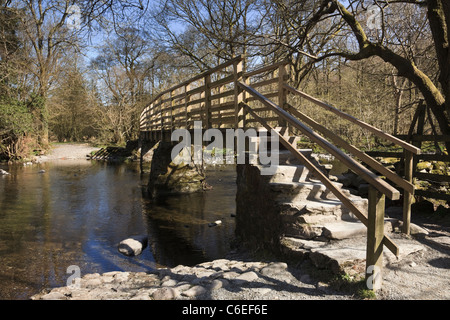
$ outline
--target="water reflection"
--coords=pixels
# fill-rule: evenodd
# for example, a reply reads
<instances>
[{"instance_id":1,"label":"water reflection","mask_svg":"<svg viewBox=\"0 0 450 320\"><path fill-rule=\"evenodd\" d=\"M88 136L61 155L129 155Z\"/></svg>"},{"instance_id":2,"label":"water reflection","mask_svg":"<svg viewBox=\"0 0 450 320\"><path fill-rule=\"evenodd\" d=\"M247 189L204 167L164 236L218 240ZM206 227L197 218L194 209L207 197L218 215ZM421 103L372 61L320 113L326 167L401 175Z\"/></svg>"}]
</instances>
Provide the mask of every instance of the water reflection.
<instances>
[{"instance_id":1,"label":"water reflection","mask_svg":"<svg viewBox=\"0 0 450 320\"><path fill-rule=\"evenodd\" d=\"M70 265L79 265L82 274L117 270L136 271L145 271L159 266L190 265L223 256L229 249L229 243L234 233L234 220L231 216L235 209L235 179L233 166L208 172L210 184L215 188L206 194L200 194L163 198L153 201L147 199L141 185L147 182L147 176L140 176L138 164L114 165L101 162L75 161L67 160L26 167L20 166L2 168L10 172L9 176L0 176L0 299L27 299L42 288L65 285L67 278L71 275L65 272ZM148 233L150 247L137 257L126 257L118 253L116 244L129 236ZM208 223L220 219L224 222L221 226L210 228Z\"/></svg>"},{"instance_id":2,"label":"water reflection","mask_svg":"<svg viewBox=\"0 0 450 320\"><path fill-rule=\"evenodd\" d=\"M234 234L234 220L232 216L235 212L235 166L225 166L215 170L208 170L207 175L209 184L213 186L213 190L203 193L165 197L161 197L154 201L149 200L144 197L144 209L147 214L147 224L149 228L149 241L157 262L167 266L175 266L179 264L192 265L204 261L219 258L229 250L231 241ZM208 224L217 220L222 220L221 226L211 227Z\"/></svg>"}]
</instances>

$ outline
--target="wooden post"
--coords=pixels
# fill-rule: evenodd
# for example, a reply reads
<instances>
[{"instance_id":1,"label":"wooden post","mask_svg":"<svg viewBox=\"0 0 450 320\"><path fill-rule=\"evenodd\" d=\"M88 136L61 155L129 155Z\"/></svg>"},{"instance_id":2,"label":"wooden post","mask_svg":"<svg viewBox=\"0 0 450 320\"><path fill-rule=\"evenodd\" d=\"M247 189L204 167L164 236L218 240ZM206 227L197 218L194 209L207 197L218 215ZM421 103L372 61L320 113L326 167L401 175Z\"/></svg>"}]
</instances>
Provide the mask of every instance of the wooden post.
<instances>
[{"instance_id":1,"label":"wooden post","mask_svg":"<svg viewBox=\"0 0 450 320\"><path fill-rule=\"evenodd\" d=\"M286 90L284 86L285 77L287 74L285 65L280 65L278 69L278 105L284 110L286 110L285 106L287 102L286 95ZM280 117L279 122L279 126L282 127L286 127L288 122Z\"/></svg>"},{"instance_id":2,"label":"wooden post","mask_svg":"<svg viewBox=\"0 0 450 320\"><path fill-rule=\"evenodd\" d=\"M218 124L218 128L223 128L224 126L220 120L221 120L222 116L222 112L220 109L218 112L218 118L219 122ZM220 105L221 107L224 102L224 98L222 97L220 98L219 99L219 107ZM224 86L220 86L218 89L218 92L219 94L223 92L224 88Z\"/></svg>"},{"instance_id":3,"label":"wooden post","mask_svg":"<svg viewBox=\"0 0 450 320\"><path fill-rule=\"evenodd\" d=\"M411 208L412 200L413 198L413 194L404 189L403 212L403 225L402 230L404 234L410 235ZM405 174L405 180L413 184L413 168L414 170L413 161L413 154L409 151L405 149L405 164L404 168Z\"/></svg>"},{"instance_id":4,"label":"wooden post","mask_svg":"<svg viewBox=\"0 0 450 320\"><path fill-rule=\"evenodd\" d=\"M423 135L424 131L425 120L426 114L426 107L425 103L422 99L418 107L418 115L417 126L416 135ZM420 141L414 141L414 139L412 139L412 144L417 147L421 149L422 142ZM418 160L417 161L417 158L413 160L413 168L416 168Z\"/></svg>"},{"instance_id":5,"label":"wooden post","mask_svg":"<svg viewBox=\"0 0 450 320\"><path fill-rule=\"evenodd\" d=\"M369 289L374 290L381 289L382 277L383 241L384 235L384 222L385 200L385 195L381 193L372 186L370 185L369 189L368 204L368 214L367 237L366 266L366 283Z\"/></svg>"},{"instance_id":6,"label":"wooden post","mask_svg":"<svg viewBox=\"0 0 450 320\"><path fill-rule=\"evenodd\" d=\"M211 75L207 74L205 77L204 81L205 85L205 91L204 95L205 103L204 102L205 110L205 128L207 129L211 128L211 87L210 89L211 81Z\"/></svg>"},{"instance_id":7,"label":"wooden post","mask_svg":"<svg viewBox=\"0 0 450 320\"><path fill-rule=\"evenodd\" d=\"M242 81L243 73L243 59L234 63L233 68L234 66L234 91L235 113L235 129L240 128L245 128L245 117L244 108L240 105L244 100L244 93L238 84L238 82Z\"/></svg>"},{"instance_id":8,"label":"wooden post","mask_svg":"<svg viewBox=\"0 0 450 320\"><path fill-rule=\"evenodd\" d=\"M174 91L170 91L169 95L170 95L170 127L171 125L170 132L172 133L174 129L174 116L173 112L174 100Z\"/></svg>"},{"instance_id":9,"label":"wooden post","mask_svg":"<svg viewBox=\"0 0 450 320\"><path fill-rule=\"evenodd\" d=\"M187 92L190 90L190 84L188 84L184 87L185 93L185 120L186 130L190 129L189 128L189 113L190 109L188 106L188 102L189 104L190 97Z\"/></svg>"}]
</instances>

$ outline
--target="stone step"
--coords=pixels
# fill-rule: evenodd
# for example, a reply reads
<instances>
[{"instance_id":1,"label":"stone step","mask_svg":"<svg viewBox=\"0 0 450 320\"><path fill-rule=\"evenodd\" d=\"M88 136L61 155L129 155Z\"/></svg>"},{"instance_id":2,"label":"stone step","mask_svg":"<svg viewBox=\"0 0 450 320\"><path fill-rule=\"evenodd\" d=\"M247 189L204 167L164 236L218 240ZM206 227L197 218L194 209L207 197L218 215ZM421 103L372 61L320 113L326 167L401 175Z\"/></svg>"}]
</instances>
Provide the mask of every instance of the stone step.
<instances>
[{"instance_id":1,"label":"stone step","mask_svg":"<svg viewBox=\"0 0 450 320\"><path fill-rule=\"evenodd\" d=\"M330 239L341 239L354 236L358 236L365 231L365 227L353 214L353 213L338 200L332 199L303 199L295 202L283 202L279 203L279 208L284 234L293 237L312 239L320 237L324 237ZM362 211L367 213L367 199L353 196L352 202Z\"/></svg>"},{"instance_id":2,"label":"stone step","mask_svg":"<svg viewBox=\"0 0 450 320\"><path fill-rule=\"evenodd\" d=\"M309 174L309 170L305 166L301 165L278 165L275 174L271 177L270 182L276 183L289 182L301 182L306 180Z\"/></svg>"},{"instance_id":3,"label":"stone step","mask_svg":"<svg viewBox=\"0 0 450 320\"><path fill-rule=\"evenodd\" d=\"M301 202L310 199L319 199L322 193L326 191L326 187L320 183L304 181L302 182L295 182L269 182L269 187L270 185L272 191L276 192L275 198L277 201L286 202L294 202L292 203Z\"/></svg>"},{"instance_id":4,"label":"stone step","mask_svg":"<svg viewBox=\"0 0 450 320\"><path fill-rule=\"evenodd\" d=\"M365 225L360 221L356 221L350 222L341 220L336 222L329 223L325 223L322 229L323 231L322 236L327 237L325 238L336 240L340 240L347 239L360 236L367 234L367 229Z\"/></svg>"},{"instance_id":5,"label":"stone step","mask_svg":"<svg viewBox=\"0 0 450 320\"><path fill-rule=\"evenodd\" d=\"M320 182L308 179L309 170L300 166L295 170L293 166L279 166L284 168L277 169L277 172L270 178L269 183L270 186L273 191L278 193L276 199L282 201L298 202L305 200L315 200L319 201L326 200L339 200L333 193L333 192ZM336 182L332 182L339 188L340 188L343 194L353 201L361 201L362 198L351 194L349 190L341 189L342 184Z\"/></svg>"},{"instance_id":6,"label":"stone step","mask_svg":"<svg viewBox=\"0 0 450 320\"><path fill-rule=\"evenodd\" d=\"M329 242L300 239L285 236L282 240L282 249L284 253L292 257L303 258L307 258L318 268L330 270L335 273L340 273L344 272L351 275L359 272L364 277L365 267L367 236L360 236L358 237L337 241L327 241ZM387 265L391 263L396 263L413 253L426 250L424 246L412 239L399 238L394 241L399 246L400 252L399 257L395 257L385 246L383 253L383 264Z\"/></svg>"}]
</instances>

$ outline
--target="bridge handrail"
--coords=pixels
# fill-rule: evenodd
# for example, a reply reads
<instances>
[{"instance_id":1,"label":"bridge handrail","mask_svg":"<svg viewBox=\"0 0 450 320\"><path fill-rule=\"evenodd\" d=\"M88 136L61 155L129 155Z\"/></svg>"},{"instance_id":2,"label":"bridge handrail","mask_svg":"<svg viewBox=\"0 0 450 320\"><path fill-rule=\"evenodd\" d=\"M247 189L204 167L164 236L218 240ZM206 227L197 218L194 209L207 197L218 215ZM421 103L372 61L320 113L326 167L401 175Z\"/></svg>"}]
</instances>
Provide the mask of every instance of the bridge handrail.
<instances>
[{"instance_id":1,"label":"bridge handrail","mask_svg":"<svg viewBox=\"0 0 450 320\"><path fill-rule=\"evenodd\" d=\"M360 126L362 128L367 129L379 137L387 140L392 142L397 145L402 147L407 150L417 155L421 153L421 149L396 137L384 132L377 128L370 125L326 103L288 85L289 84L284 84L284 88L291 92L304 98L325 109L332 112L340 117Z\"/></svg>"},{"instance_id":2,"label":"bridge handrail","mask_svg":"<svg viewBox=\"0 0 450 320\"><path fill-rule=\"evenodd\" d=\"M238 85L248 93L255 97L261 102L300 131L314 142L318 144L342 162L349 168L365 179L365 181L374 186L378 190L392 200L398 200L400 197L400 192L382 179L336 147L322 137L317 134L312 130L290 114L251 87L239 81Z\"/></svg>"}]
</instances>

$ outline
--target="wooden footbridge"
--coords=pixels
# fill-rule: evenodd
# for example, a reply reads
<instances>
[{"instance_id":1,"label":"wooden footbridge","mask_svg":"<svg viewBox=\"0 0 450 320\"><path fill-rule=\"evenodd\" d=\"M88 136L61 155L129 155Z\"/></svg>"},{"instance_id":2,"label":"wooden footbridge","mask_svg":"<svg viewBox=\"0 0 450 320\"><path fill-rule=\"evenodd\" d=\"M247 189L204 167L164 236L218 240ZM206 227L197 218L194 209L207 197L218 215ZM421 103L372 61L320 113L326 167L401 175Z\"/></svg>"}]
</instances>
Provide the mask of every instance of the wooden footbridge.
<instances>
[{"instance_id":1,"label":"wooden footbridge","mask_svg":"<svg viewBox=\"0 0 450 320\"><path fill-rule=\"evenodd\" d=\"M140 120L141 139L154 141L169 140L172 130L184 128L190 130L194 128L194 121L202 121L203 129L214 128L253 128L263 127L269 131L277 127L287 127L291 131L305 136L331 154L369 184L369 206L368 213L363 212L312 162L299 151L295 141L290 140L281 131L277 133L280 143L286 148L312 172L367 228L366 276L373 275L367 272L381 270L383 245L398 257L399 248L384 232L384 223L385 197L397 201L403 193L403 232L409 234L412 197L414 193L414 186L412 182L413 170L413 155L421 154L419 148L382 131L311 96L294 88L287 83L289 63L285 61L250 71L243 70L244 59L241 55L233 59L158 94L142 112ZM375 159L355 147L291 105L289 101L296 96L301 97L318 107L330 111L341 118L369 131L380 138L402 147L404 151L405 168L403 177L387 168Z\"/></svg>"}]
</instances>

